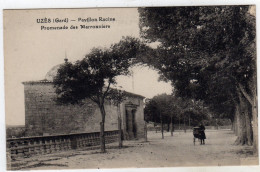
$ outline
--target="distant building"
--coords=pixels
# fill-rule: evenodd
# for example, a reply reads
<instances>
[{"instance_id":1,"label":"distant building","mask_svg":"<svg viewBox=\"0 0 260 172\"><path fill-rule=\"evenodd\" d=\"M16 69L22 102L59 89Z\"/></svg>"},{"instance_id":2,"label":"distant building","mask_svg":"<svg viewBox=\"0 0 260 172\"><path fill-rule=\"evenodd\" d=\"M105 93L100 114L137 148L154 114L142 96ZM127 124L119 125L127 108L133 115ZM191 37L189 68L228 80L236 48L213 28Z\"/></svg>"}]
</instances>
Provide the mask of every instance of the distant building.
<instances>
[{"instance_id":1,"label":"distant building","mask_svg":"<svg viewBox=\"0 0 260 172\"><path fill-rule=\"evenodd\" d=\"M101 116L100 111L96 104L90 100L86 99L82 105L58 105L54 100L56 94L52 84L53 77L57 72L59 65L52 68L47 74L44 80L23 82L24 86L25 102L25 120L26 136L34 136L51 135L75 133L94 132L99 132L100 128ZM127 92L127 98L120 106L122 118L122 127L125 139L144 138L144 124L145 124L143 111L144 105L143 101L144 97L139 95ZM118 122L117 107L111 104L110 101L106 101L105 106L106 114L105 131L118 130Z\"/></svg>"}]
</instances>

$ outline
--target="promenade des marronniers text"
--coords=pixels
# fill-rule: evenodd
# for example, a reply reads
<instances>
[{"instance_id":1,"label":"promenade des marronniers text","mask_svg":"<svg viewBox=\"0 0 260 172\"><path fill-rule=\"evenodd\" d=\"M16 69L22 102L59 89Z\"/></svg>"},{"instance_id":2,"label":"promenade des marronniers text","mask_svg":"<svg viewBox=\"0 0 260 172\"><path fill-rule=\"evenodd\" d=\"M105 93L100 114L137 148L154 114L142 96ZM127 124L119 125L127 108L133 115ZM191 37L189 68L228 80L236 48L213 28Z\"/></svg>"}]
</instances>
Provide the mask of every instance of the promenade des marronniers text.
<instances>
[{"instance_id":1,"label":"promenade des marronniers text","mask_svg":"<svg viewBox=\"0 0 260 172\"><path fill-rule=\"evenodd\" d=\"M52 30L69 30L88 29L110 29L111 27L111 23L113 23L117 20L113 17L87 17L83 18L79 17L75 19L73 18L50 18L44 17L46 18L38 18L36 19L36 23L41 24L40 26L40 30L47 30L45 31Z\"/></svg>"}]
</instances>

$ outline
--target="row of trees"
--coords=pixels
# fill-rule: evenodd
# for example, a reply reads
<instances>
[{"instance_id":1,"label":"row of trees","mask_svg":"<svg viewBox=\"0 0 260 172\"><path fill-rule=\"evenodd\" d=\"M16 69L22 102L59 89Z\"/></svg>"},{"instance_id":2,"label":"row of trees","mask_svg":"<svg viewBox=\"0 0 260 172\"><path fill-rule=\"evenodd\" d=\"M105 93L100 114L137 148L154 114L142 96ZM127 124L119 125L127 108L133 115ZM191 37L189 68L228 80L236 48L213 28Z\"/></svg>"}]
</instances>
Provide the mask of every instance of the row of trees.
<instances>
[{"instance_id":1,"label":"row of trees","mask_svg":"<svg viewBox=\"0 0 260 172\"><path fill-rule=\"evenodd\" d=\"M147 56L141 60L146 61L159 70L162 80L171 81L177 95L182 97L186 97L204 101L211 109L217 115L230 118L234 126L234 130L238 136L237 143L240 144L254 145L255 152L257 152L258 142L258 126L257 103L256 80L256 53L255 38L256 34L255 21L255 16L250 14L251 6L214 6L209 7L184 7L162 8L139 8L141 37L148 43L156 42L160 45L152 51L151 56Z\"/></svg>"},{"instance_id":2,"label":"row of trees","mask_svg":"<svg viewBox=\"0 0 260 172\"><path fill-rule=\"evenodd\" d=\"M181 97L187 100L192 99L196 101L203 101L216 115L229 118L233 122L234 128L238 137L237 143L250 145L253 144L257 153L258 139L258 126L256 80L255 17L249 14L250 6L215 6L207 7L183 7L161 8L139 8L140 20L140 31L143 42L137 39L127 37L122 39L119 43L113 45L107 49L94 49L83 59L74 63L66 62L58 71L58 73L54 80L58 101L64 103L78 103L84 100L85 98L89 98L99 106L102 117L101 125L101 151L105 152L104 131L105 115L104 102L111 97L111 85L116 85L116 76L121 75L129 75L129 67L138 63L149 65L158 70L160 75L160 80L171 81L176 97ZM146 45L150 43L156 43L159 45L155 49ZM176 108L173 106L164 108Z\"/></svg>"},{"instance_id":3,"label":"row of trees","mask_svg":"<svg viewBox=\"0 0 260 172\"><path fill-rule=\"evenodd\" d=\"M204 103L201 101L195 101L191 99L185 99L172 95L163 94L155 96L147 102L144 111L145 116L145 120L148 122L160 123L161 125L162 138L164 138L163 131L163 125L167 123L170 127L171 135L173 137L174 123L181 122L184 124L184 131L186 131L186 125L193 126L199 125L200 122L208 120L210 117L210 113L207 107L205 107ZM188 121L187 123L185 122Z\"/></svg>"}]
</instances>

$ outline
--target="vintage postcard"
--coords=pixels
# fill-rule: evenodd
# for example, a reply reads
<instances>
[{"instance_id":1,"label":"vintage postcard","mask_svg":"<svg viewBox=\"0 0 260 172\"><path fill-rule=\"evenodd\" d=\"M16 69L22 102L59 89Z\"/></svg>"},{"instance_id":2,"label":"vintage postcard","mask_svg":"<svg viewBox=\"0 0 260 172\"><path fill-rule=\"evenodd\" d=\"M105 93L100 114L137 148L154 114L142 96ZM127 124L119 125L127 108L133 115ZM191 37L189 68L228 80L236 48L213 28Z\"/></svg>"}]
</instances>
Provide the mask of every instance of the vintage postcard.
<instances>
[{"instance_id":1,"label":"vintage postcard","mask_svg":"<svg viewBox=\"0 0 260 172\"><path fill-rule=\"evenodd\" d=\"M4 57L6 131L6 162L7 170L34 170L140 168L226 166L259 166L257 93L256 42L256 5L223 5L221 6L195 6L119 8L47 9L3 10Z\"/></svg>"}]
</instances>

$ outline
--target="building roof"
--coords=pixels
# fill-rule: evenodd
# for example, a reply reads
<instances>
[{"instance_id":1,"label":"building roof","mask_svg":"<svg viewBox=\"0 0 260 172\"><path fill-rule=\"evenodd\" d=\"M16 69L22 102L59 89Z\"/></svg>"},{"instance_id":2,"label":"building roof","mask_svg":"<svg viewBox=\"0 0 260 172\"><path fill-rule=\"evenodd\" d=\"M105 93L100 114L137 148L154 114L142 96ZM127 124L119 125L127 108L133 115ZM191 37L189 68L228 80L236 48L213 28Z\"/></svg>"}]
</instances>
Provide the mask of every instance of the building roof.
<instances>
[{"instance_id":1,"label":"building roof","mask_svg":"<svg viewBox=\"0 0 260 172\"><path fill-rule=\"evenodd\" d=\"M34 84L52 84L53 82L54 76L58 75L57 74L58 69L59 69L62 64L58 64L60 65L57 65L51 68L47 73L45 77L45 79L36 81L27 81L21 83L25 85ZM135 97L139 97L144 99L145 98L144 96L129 92L125 91L126 95L128 96Z\"/></svg>"},{"instance_id":2,"label":"building roof","mask_svg":"<svg viewBox=\"0 0 260 172\"><path fill-rule=\"evenodd\" d=\"M57 74L58 69L59 69L62 64L59 64L55 66L50 69L47 73L45 77L45 80L52 81L53 81L54 78Z\"/></svg>"},{"instance_id":3,"label":"building roof","mask_svg":"<svg viewBox=\"0 0 260 172\"><path fill-rule=\"evenodd\" d=\"M56 65L49 70L45 76L46 77L42 80L32 81L27 81L21 83L23 84L35 84L48 83L52 83L54 78L55 75L56 77L57 73L58 70L62 64L57 64L59 65Z\"/></svg>"},{"instance_id":4,"label":"building roof","mask_svg":"<svg viewBox=\"0 0 260 172\"><path fill-rule=\"evenodd\" d=\"M47 83L53 83L53 81L48 81L50 80L42 79L44 80L30 81L25 81L21 83L25 85L32 84L39 84L44 83L42 84Z\"/></svg>"},{"instance_id":5,"label":"building roof","mask_svg":"<svg viewBox=\"0 0 260 172\"><path fill-rule=\"evenodd\" d=\"M27 85L43 84L52 84L53 82L54 81L50 81L45 79L44 80L32 81L28 81L22 82L22 84ZM130 97L139 97L143 99L146 98L144 96L137 94L125 91L125 94Z\"/></svg>"}]
</instances>

